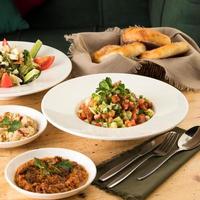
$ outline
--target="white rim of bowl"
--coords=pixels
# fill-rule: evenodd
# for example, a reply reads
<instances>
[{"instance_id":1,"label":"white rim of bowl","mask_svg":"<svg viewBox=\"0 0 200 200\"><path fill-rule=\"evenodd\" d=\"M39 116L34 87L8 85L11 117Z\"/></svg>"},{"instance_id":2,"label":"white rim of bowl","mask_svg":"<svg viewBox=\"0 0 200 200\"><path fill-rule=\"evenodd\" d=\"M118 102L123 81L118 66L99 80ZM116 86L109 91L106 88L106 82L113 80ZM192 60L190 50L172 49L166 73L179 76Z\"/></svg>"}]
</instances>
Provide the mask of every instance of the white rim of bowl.
<instances>
[{"instance_id":1,"label":"white rim of bowl","mask_svg":"<svg viewBox=\"0 0 200 200\"><path fill-rule=\"evenodd\" d=\"M45 129L46 129L48 122L46 118L43 114L43 113L37 110L27 106L15 105L10 105L6 104L8 105L0 105L0 109L2 107L15 107L22 108L28 110L30 110L36 113L41 116L42 119L43 117L42 127L37 133L31 136L24 139L19 140L15 141L4 142L0 142L0 146L1 144L4 145L16 144L16 145L22 142L22 141L24 142L33 138L37 136L40 136ZM29 117L31 117L30 115ZM38 121L37 122L38 124Z\"/></svg>"},{"instance_id":2,"label":"white rim of bowl","mask_svg":"<svg viewBox=\"0 0 200 200\"><path fill-rule=\"evenodd\" d=\"M38 148L40 149L36 149L28 151L27 151L15 157L9 161L5 168L4 172L4 176L6 180L9 184L10 186L19 191L22 193L29 195L29 196L32 195L32 196L36 194L39 195L44 196L48 196L46 195L53 197L53 196L62 195L69 194L67 193L73 192L80 191L78 190L84 189L92 183L96 176L97 171L96 166L92 160L87 156L77 151L71 150L72 149L58 148ZM85 158L86 159L90 161L91 165L92 166L94 170L93 174L89 172L86 170L89 175L89 177L86 183L83 185L77 188L66 192L54 193L41 193L31 192L23 189L19 187L11 181L8 177L8 176L7 172L10 165L13 162L20 157L26 154L28 154L35 151L42 150L48 150L52 149L63 150L74 153L79 154ZM22 162L18 167L22 164L26 162ZM30 158L30 160L32 159L34 158ZM76 160L75 162L76 162L79 164Z\"/></svg>"},{"instance_id":3,"label":"white rim of bowl","mask_svg":"<svg viewBox=\"0 0 200 200\"><path fill-rule=\"evenodd\" d=\"M65 132L66 133L81 137L83 138L94 139L109 141L124 141L133 140L142 139L155 136L160 135L174 128L175 127L184 120L187 114L189 109L189 105L187 100L185 96L182 94L183 93L173 86L167 83L154 78L144 76L135 74L127 74L129 75L137 76L141 77L145 77L147 79L152 79L155 81L160 82L165 85L172 88L172 89L177 91L177 93L181 95L185 104L185 108L184 112L182 116L174 125L169 127L168 129L162 130L161 131L157 133L153 133L152 135L146 136L141 136L133 138L126 138L122 139L117 137L107 138L101 136L85 135L76 131L63 127L55 123L46 113L43 104L44 106L44 101L46 100L47 94L52 90L50 90L44 95L42 100L41 103L41 109L43 114L50 123L55 127ZM64 85L67 81L68 82L84 78L85 77L90 77L94 76L95 74L89 74L91 75L86 75L82 76L67 80L61 83L60 83L51 89L54 89L60 86L60 85ZM100 74L96 74L97 75L101 75L106 76L110 74L113 75L119 75L120 77L120 74L125 75L127 75L124 73L98 73ZM142 124L140 124L136 126L142 126ZM98 128L102 128L103 130L103 126ZM126 127L129 128L134 128L132 127ZM94 126L94 125L89 124L89 125Z\"/></svg>"}]
</instances>

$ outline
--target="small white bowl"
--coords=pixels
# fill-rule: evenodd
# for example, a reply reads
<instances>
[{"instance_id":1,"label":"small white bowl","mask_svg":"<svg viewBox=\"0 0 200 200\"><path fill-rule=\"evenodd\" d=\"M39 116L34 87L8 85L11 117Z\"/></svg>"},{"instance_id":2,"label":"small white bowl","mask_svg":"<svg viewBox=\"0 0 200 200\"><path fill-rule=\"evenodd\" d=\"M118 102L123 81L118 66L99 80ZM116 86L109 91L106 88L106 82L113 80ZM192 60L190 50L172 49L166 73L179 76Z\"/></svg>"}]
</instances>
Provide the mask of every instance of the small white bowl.
<instances>
[{"instance_id":1,"label":"small white bowl","mask_svg":"<svg viewBox=\"0 0 200 200\"><path fill-rule=\"evenodd\" d=\"M37 149L26 152L19 155L12 159L7 165L4 172L5 173L5 177L7 181L10 185L12 187L17 191L27 196L27 197L41 199L59 199L69 197L78 193L88 187L94 179L96 175L96 167L92 160L86 156L78 152L72 150L61 148L40 148L42 149ZM27 191L17 186L14 180L14 178L17 168L22 164L34 158L34 157L41 158L49 157L53 157L55 156L59 156L63 158L69 159L76 162L81 165L85 168L89 175L87 182L85 184L78 188L67 192L48 194L38 193Z\"/></svg>"},{"instance_id":2,"label":"small white bowl","mask_svg":"<svg viewBox=\"0 0 200 200\"><path fill-rule=\"evenodd\" d=\"M47 121L46 119L41 112L38 111L29 107L22 106L16 105L4 105L0 106L0 115L1 115L6 112L18 113L23 116L28 116L37 121L38 125L39 125L39 129L37 133L30 137L20 140L16 141L4 142L0 142L0 148L11 148L21 146L23 145L31 142L41 135L41 134L45 129L47 125Z\"/></svg>"}]
</instances>

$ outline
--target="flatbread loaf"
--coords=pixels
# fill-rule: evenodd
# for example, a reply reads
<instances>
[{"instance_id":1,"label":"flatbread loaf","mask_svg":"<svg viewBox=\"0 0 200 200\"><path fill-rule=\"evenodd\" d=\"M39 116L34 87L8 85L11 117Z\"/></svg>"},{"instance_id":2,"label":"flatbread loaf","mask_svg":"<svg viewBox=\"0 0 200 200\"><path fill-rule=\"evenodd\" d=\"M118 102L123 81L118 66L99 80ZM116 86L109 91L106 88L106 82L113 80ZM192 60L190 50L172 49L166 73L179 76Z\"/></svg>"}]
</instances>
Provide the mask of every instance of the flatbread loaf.
<instances>
[{"instance_id":1,"label":"flatbread loaf","mask_svg":"<svg viewBox=\"0 0 200 200\"><path fill-rule=\"evenodd\" d=\"M189 47L187 43L185 42L175 42L155 49L143 52L140 57L140 58L147 59L159 59L166 58L181 54L187 52L189 49Z\"/></svg>"},{"instance_id":2,"label":"flatbread loaf","mask_svg":"<svg viewBox=\"0 0 200 200\"><path fill-rule=\"evenodd\" d=\"M124 44L135 42L140 42L156 46L161 46L172 43L170 37L166 35L161 33L161 32L148 28L136 27L131 27L123 30L121 36L121 42Z\"/></svg>"},{"instance_id":3,"label":"flatbread loaf","mask_svg":"<svg viewBox=\"0 0 200 200\"><path fill-rule=\"evenodd\" d=\"M131 58L131 57L135 57L139 55L145 51L146 51L146 48L144 44L138 42L134 42L134 43L124 45L118 46L120 45L107 45L98 50L92 54L92 60L97 63L99 63L103 61L106 58L110 56L115 54L119 54L123 56Z\"/></svg>"}]
</instances>

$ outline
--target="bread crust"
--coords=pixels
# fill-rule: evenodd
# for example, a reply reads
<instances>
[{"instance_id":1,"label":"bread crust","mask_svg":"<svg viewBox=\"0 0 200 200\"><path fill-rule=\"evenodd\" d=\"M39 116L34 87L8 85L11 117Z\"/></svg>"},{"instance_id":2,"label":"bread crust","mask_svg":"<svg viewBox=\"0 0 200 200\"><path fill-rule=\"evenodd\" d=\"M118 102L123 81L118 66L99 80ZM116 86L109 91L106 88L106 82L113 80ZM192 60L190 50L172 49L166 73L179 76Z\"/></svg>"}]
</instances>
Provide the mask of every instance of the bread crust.
<instances>
[{"instance_id":1,"label":"bread crust","mask_svg":"<svg viewBox=\"0 0 200 200\"><path fill-rule=\"evenodd\" d=\"M123 30L121 36L121 42L127 44L127 43L138 42L144 42L142 43L150 44L156 46L161 46L172 43L170 37L157 31L150 28L135 27L131 27Z\"/></svg>"},{"instance_id":2,"label":"bread crust","mask_svg":"<svg viewBox=\"0 0 200 200\"><path fill-rule=\"evenodd\" d=\"M134 42L134 43L122 45L123 46L115 45L107 45L98 50L92 54L92 58L93 62L99 63L103 61L106 58L110 56L115 54L119 54L123 56L131 58L139 55L145 51L146 51L146 48L144 44L138 42Z\"/></svg>"},{"instance_id":3,"label":"bread crust","mask_svg":"<svg viewBox=\"0 0 200 200\"><path fill-rule=\"evenodd\" d=\"M143 52L140 57L140 58L145 59L159 59L166 58L181 54L187 52L189 49L189 47L187 43L185 42L175 42L155 49L148 51Z\"/></svg>"}]
</instances>

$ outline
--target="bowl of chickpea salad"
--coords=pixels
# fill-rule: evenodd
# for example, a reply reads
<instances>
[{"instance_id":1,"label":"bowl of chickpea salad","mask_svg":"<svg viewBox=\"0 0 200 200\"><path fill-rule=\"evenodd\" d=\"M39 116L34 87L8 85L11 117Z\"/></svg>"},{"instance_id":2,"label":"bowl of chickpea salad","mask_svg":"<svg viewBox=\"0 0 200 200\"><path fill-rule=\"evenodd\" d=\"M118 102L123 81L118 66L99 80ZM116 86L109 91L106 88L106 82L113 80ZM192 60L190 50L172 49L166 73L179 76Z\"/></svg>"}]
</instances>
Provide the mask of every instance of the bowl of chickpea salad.
<instances>
[{"instance_id":1,"label":"bowl of chickpea salad","mask_svg":"<svg viewBox=\"0 0 200 200\"><path fill-rule=\"evenodd\" d=\"M0 107L0 148L10 148L20 146L28 143L36 139L45 129L47 125L47 122L44 116L38 111L34 109L28 107L15 105L3 105L1 106Z\"/></svg>"},{"instance_id":2,"label":"bowl of chickpea salad","mask_svg":"<svg viewBox=\"0 0 200 200\"><path fill-rule=\"evenodd\" d=\"M152 118L154 114L153 105L151 101L142 95L138 97L126 87L124 83L120 80L113 83L110 77L107 77L100 82L98 87L94 93L87 99L81 103L78 109L77 114L79 118L88 123L94 125L107 128L120 128L136 126L136 125L141 124L147 121Z\"/></svg>"},{"instance_id":3,"label":"bowl of chickpea salad","mask_svg":"<svg viewBox=\"0 0 200 200\"><path fill-rule=\"evenodd\" d=\"M78 136L92 139L109 140L130 140L151 137L165 132L175 127L186 116L188 109L188 102L182 93L172 86L161 81L151 78L134 74L112 73L101 73L95 74L87 75L71 79L63 82L48 91L44 96L41 105L41 109L45 117L51 124L64 132Z\"/></svg>"}]
</instances>

